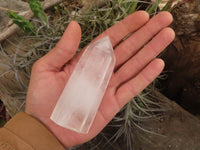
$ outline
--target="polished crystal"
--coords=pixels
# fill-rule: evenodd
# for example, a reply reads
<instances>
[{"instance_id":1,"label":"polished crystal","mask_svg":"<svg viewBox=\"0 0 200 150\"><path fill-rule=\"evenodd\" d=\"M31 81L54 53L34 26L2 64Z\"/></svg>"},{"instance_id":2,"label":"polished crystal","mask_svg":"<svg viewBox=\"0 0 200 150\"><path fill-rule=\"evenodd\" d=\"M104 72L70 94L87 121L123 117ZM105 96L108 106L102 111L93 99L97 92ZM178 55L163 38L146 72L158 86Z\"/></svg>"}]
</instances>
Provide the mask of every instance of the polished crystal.
<instances>
[{"instance_id":1,"label":"polished crystal","mask_svg":"<svg viewBox=\"0 0 200 150\"><path fill-rule=\"evenodd\" d=\"M93 122L104 95L113 71L115 64L115 57L112 45L110 40L108 36L107 36L89 45L84 52L76 66L67 83L54 109L50 118L57 124L68 129L81 133L88 133L91 126Z\"/></svg>"}]
</instances>

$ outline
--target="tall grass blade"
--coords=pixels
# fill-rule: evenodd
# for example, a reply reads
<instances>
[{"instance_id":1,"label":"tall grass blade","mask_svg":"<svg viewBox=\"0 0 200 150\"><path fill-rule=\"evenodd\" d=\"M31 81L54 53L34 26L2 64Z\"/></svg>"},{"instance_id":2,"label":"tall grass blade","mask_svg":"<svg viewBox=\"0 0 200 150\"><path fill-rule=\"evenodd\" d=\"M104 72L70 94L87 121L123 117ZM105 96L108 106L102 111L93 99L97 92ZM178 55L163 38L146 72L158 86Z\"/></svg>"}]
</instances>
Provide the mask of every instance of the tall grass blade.
<instances>
[{"instance_id":1,"label":"tall grass blade","mask_svg":"<svg viewBox=\"0 0 200 150\"><path fill-rule=\"evenodd\" d=\"M148 9L147 10L148 13L151 14L152 14L152 12L156 11L158 7L158 6L161 2L163 0L156 0L156 3L155 3Z\"/></svg>"}]
</instances>

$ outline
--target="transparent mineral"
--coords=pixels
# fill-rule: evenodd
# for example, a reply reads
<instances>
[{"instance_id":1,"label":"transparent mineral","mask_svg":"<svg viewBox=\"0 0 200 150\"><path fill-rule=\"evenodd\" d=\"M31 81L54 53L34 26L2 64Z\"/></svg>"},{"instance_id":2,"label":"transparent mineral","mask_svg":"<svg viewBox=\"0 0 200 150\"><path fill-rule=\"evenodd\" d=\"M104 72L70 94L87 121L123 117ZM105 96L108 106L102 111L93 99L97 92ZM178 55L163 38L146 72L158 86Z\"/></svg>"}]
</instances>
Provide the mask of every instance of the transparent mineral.
<instances>
[{"instance_id":1,"label":"transparent mineral","mask_svg":"<svg viewBox=\"0 0 200 150\"><path fill-rule=\"evenodd\" d=\"M115 65L115 57L111 43L109 37L105 37L93 43L87 47L76 66L61 95L56 105L50 118L57 124L61 126L72 130L81 133L88 133L89 130L92 124L97 112L111 76Z\"/></svg>"}]
</instances>

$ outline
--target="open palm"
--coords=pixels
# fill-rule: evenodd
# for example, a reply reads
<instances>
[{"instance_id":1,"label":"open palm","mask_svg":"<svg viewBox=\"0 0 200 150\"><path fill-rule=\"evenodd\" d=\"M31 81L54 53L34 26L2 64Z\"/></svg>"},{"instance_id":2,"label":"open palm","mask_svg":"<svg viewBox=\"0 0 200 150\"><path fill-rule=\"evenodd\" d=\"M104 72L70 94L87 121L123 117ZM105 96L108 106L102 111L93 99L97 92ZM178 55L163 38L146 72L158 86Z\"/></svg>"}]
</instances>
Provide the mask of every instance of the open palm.
<instances>
[{"instance_id":1,"label":"open palm","mask_svg":"<svg viewBox=\"0 0 200 150\"><path fill-rule=\"evenodd\" d=\"M99 133L125 104L144 89L148 85L160 74L164 66L164 62L160 59L156 59L155 57L170 44L174 38L174 34L173 30L167 27L172 22L172 16L166 12L161 13L149 20L149 17L147 13L143 11L138 11L107 30L95 39L93 42L105 36L109 36L113 45L115 48L116 66L103 99L91 128L88 134L81 134L61 127L50 120L50 116L55 106L57 101L82 53L75 54L80 42L81 36L81 30L79 25L73 21L70 23L63 36L56 46L47 54L36 62L33 67L27 97L26 112L40 120L47 128L49 128L62 144L68 147L83 143L91 139ZM122 42L121 41L131 33L134 33Z\"/></svg>"}]
</instances>

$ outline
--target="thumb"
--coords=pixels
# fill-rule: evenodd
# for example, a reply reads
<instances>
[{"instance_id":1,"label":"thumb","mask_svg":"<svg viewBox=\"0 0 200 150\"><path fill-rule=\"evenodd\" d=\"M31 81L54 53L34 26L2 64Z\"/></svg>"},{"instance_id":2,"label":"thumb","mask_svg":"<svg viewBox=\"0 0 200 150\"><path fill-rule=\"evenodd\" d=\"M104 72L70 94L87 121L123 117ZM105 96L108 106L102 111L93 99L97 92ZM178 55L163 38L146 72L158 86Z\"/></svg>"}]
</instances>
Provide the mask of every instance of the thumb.
<instances>
[{"instance_id":1,"label":"thumb","mask_svg":"<svg viewBox=\"0 0 200 150\"><path fill-rule=\"evenodd\" d=\"M50 68L54 70L59 71L61 67L65 64L73 57L79 46L81 38L81 30L80 26L77 22L73 21L71 22L70 22L66 30L61 38L55 47L48 53L43 57L40 60L45 67Z\"/></svg>"}]
</instances>

